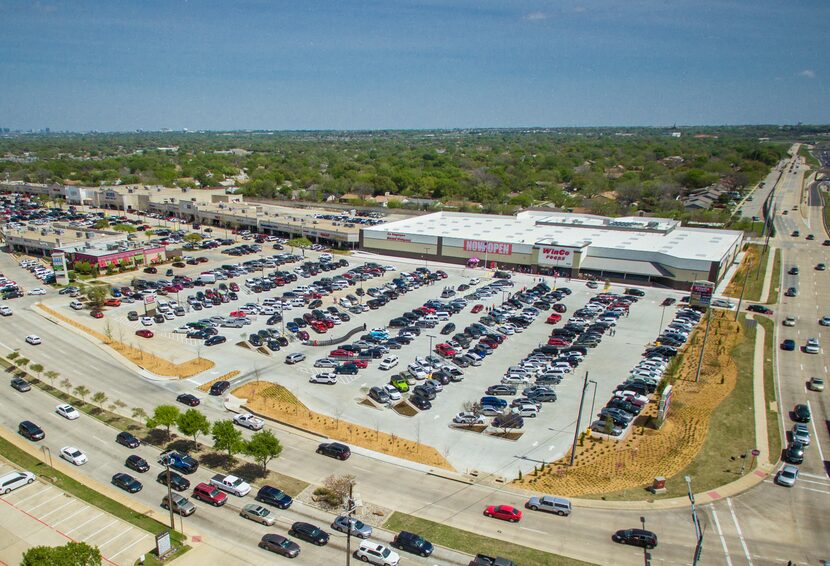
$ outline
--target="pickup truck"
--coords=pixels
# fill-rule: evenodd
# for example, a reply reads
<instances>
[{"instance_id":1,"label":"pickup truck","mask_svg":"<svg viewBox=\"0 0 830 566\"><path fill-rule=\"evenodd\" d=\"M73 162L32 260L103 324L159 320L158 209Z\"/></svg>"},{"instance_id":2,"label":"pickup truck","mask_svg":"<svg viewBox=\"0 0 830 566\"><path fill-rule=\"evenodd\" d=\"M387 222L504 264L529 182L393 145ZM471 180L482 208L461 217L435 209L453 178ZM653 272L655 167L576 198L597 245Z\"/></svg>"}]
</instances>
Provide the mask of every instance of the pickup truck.
<instances>
[{"instance_id":1,"label":"pickup truck","mask_svg":"<svg viewBox=\"0 0 830 566\"><path fill-rule=\"evenodd\" d=\"M250 485L242 479L232 475L216 474L210 479L210 484L222 490L240 497L243 497L249 493L251 489Z\"/></svg>"},{"instance_id":2,"label":"pickup truck","mask_svg":"<svg viewBox=\"0 0 830 566\"><path fill-rule=\"evenodd\" d=\"M517 566L513 561L500 557L493 557L481 554L477 554L474 559L470 562L468 566Z\"/></svg>"},{"instance_id":3,"label":"pickup truck","mask_svg":"<svg viewBox=\"0 0 830 566\"><path fill-rule=\"evenodd\" d=\"M168 450L161 453L157 463L164 465L166 460L169 460L169 467L186 474L190 474L196 472L200 464L193 458L185 453L180 453L174 450Z\"/></svg>"},{"instance_id":4,"label":"pickup truck","mask_svg":"<svg viewBox=\"0 0 830 566\"><path fill-rule=\"evenodd\" d=\"M233 419L235 423L243 427L247 428L251 430L257 431L262 429L264 425L264 421L260 418L248 413L237 414Z\"/></svg>"}]
</instances>

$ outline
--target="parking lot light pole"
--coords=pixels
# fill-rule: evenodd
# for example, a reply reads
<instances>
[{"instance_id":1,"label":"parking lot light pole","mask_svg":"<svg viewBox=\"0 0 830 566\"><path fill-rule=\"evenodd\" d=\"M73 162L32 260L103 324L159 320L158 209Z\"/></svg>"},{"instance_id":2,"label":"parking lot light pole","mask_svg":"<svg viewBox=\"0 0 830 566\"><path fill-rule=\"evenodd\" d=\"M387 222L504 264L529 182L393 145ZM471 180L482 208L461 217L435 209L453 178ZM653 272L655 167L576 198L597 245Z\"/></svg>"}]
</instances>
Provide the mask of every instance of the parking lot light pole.
<instances>
[{"instance_id":1,"label":"parking lot light pole","mask_svg":"<svg viewBox=\"0 0 830 566\"><path fill-rule=\"evenodd\" d=\"M585 373L581 396L578 412L570 459L569 466L573 466L575 460L576 450L576 445L578 440L580 429L580 425L584 401L589 379L588 380L589 373L586 371Z\"/></svg>"},{"instance_id":2,"label":"parking lot light pole","mask_svg":"<svg viewBox=\"0 0 830 566\"><path fill-rule=\"evenodd\" d=\"M432 354L432 345L433 339L437 338L437 336L433 335L427 335L427 336L429 339L429 343L428 356Z\"/></svg>"},{"instance_id":3,"label":"parking lot light pole","mask_svg":"<svg viewBox=\"0 0 830 566\"><path fill-rule=\"evenodd\" d=\"M171 477L170 466L170 455L164 457L163 465L165 466L166 472L168 496L168 504L170 515L170 525L171 529L175 530L174 515L173 507L174 503L172 499Z\"/></svg>"},{"instance_id":4,"label":"parking lot light pole","mask_svg":"<svg viewBox=\"0 0 830 566\"><path fill-rule=\"evenodd\" d=\"M597 382L594 380L588 380L589 383L593 384L593 394L590 414L592 419L594 415L594 413L595 404L597 389Z\"/></svg>"}]
</instances>

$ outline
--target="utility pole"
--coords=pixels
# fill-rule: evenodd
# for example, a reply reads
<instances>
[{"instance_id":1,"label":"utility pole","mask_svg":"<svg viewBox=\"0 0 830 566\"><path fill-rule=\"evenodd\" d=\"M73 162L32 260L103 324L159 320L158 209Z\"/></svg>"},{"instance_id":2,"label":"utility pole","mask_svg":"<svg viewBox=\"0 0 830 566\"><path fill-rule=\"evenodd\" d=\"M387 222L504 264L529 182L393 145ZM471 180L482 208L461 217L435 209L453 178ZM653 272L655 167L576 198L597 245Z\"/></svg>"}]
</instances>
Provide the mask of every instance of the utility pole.
<instances>
[{"instance_id":1,"label":"utility pole","mask_svg":"<svg viewBox=\"0 0 830 566\"><path fill-rule=\"evenodd\" d=\"M351 557L351 536L353 525L353 521L352 516L354 511L353 488L354 483L350 481L349 488L349 495L347 503L347 511L348 527L347 532L346 565L349 566Z\"/></svg>"},{"instance_id":2,"label":"utility pole","mask_svg":"<svg viewBox=\"0 0 830 566\"><path fill-rule=\"evenodd\" d=\"M593 384L593 394L590 414L592 419L594 415L595 404L597 389L597 382L594 380L588 380L588 383Z\"/></svg>"},{"instance_id":3,"label":"utility pole","mask_svg":"<svg viewBox=\"0 0 830 566\"><path fill-rule=\"evenodd\" d=\"M173 506L174 508L174 503L172 499L171 477L170 466L170 455L164 457L164 463L166 470L168 497L167 501L170 515L170 526L172 530L175 530L174 515Z\"/></svg>"},{"instance_id":4,"label":"utility pole","mask_svg":"<svg viewBox=\"0 0 830 566\"><path fill-rule=\"evenodd\" d=\"M588 372L586 371L585 373L581 396L576 423L576 424L569 465L573 466L575 460L576 450L576 446L580 430L580 426L584 400L588 384Z\"/></svg>"},{"instance_id":5,"label":"utility pole","mask_svg":"<svg viewBox=\"0 0 830 566\"><path fill-rule=\"evenodd\" d=\"M688 487L688 497L691 503L692 519L695 530L696 540L696 544L694 552L692 565L697 566L699 560L702 553L703 536L703 532L701 528L696 509L695 501L691 483L691 477L687 475L684 477Z\"/></svg>"},{"instance_id":6,"label":"utility pole","mask_svg":"<svg viewBox=\"0 0 830 566\"><path fill-rule=\"evenodd\" d=\"M704 335L703 344L701 345L701 349L696 372L695 382L698 382L700 377L705 350L706 345L708 338L711 320L711 306L707 306L707 322Z\"/></svg>"},{"instance_id":7,"label":"utility pole","mask_svg":"<svg viewBox=\"0 0 830 566\"><path fill-rule=\"evenodd\" d=\"M749 277L749 272L751 271L752 263L749 259L747 266L747 268L744 279L738 305L735 316L735 321L739 320L738 319L742 304L748 279ZM759 265L761 263L759 259Z\"/></svg>"}]
</instances>

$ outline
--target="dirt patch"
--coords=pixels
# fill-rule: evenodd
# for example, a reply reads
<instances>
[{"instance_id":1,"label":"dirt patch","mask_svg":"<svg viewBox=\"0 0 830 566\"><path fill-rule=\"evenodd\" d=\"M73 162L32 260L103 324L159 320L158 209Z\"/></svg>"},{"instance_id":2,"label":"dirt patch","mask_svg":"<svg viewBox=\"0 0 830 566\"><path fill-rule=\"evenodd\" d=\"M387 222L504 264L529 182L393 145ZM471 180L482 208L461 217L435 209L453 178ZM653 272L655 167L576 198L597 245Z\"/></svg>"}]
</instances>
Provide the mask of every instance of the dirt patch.
<instances>
[{"instance_id":1,"label":"dirt patch","mask_svg":"<svg viewBox=\"0 0 830 566\"><path fill-rule=\"evenodd\" d=\"M230 380L240 374L240 370L234 370L208 382L203 384L198 387L199 391L208 392L213 384L223 380Z\"/></svg>"},{"instance_id":2,"label":"dirt patch","mask_svg":"<svg viewBox=\"0 0 830 566\"><path fill-rule=\"evenodd\" d=\"M485 431L487 427L487 424L481 425L473 425L453 424L449 426L454 430L464 431L476 433L481 433Z\"/></svg>"},{"instance_id":3,"label":"dirt patch","mask_svg":"<svg viewBox=\"0 0 830 566\"><path fill-rule=\"evenodd\" d=\"M514 441L520 439L523 434L522 432L512 431L505 432L501 431L494 431L486 433L490 436L501 439Z\"/></svg>"},{"instance_id":4,"label":"dirt patch","mask_svg":"<svg viewBox=\"0 0 830 566\"><path fill-rule=\"evenodd\" d=\"M712 412L736 388L738 369L733 356L733 351L747 340L745 328L738 322L734 322L730 313L712 311L713 317L700 380L695 382L696 368L703 337L703 323L691 336L687 350L676 371L671 409L668 418L659 431L637 426L623 441L609 441L596 438L584 437L578 447L574 466L568 466L569 454L557 461L525 475L514 483L525 488L567 496L581 496L609 493L631 488L648 486L657 475L670 478L680 472L696 458L707 437ZM644 410L644 416L656 416L656 403L650 403Z\"/></svg>"},{"instance_id":5,"label":"dirt patch","mask_svg":"<svg viewBox=\"0 0 830 566\"><path fill-rule=\"evenodd\" d=\"M46 313L76 328L97 339L132 362L157 375L187 378L200 373L214 367L215 363L205 358L197 358L182 363L176 364L135 347L113 340L102 334L42 304L36 306Z\"/></svg>"},{"instance_id":6,"label":"dirt patch","mask_svg":"<svg viewBox=\"0 0 830 566\"><path fill-rule=\"evenodd\" d=\"M341 441L393 456L448 470L455 470L451 465L435 448L374 429L368 428L309 410L295 396L282 386L268 382L250 382L232 391L235 396L247 399L247 407L257 413L290 425L324 435L332 439Z\"/></svg>"},{"instance_id":7,"label":"dirt patch","mask_svg":"<svg viewBox=\"0 0 830 566\"><path fill-rule=\"evenodd\" d=\"M398 403L393 405L392 404L392 409L399 414L403 416L412 417L419 413L418 409L414 407L406 401L402 401Z\"/></svg>"}]
</instances>

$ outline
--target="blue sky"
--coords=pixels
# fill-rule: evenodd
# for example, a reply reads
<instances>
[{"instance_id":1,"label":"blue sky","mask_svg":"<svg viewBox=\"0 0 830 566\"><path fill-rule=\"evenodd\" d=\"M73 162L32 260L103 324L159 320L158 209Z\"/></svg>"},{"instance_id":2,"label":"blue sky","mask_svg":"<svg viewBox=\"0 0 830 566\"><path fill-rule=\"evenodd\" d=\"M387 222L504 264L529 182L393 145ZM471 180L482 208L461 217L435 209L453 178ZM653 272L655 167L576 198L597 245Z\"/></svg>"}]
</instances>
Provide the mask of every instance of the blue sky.
<instances>
[{"instance_id":1,"label":"blue sky","mask_svg":"<svg viewBox=\"0 0 830 566\"><path fill-rule=\"evenodd\" d=\"M830 19L830 4L825 0L580 0L266 1L166 1L0 0L0 127L71 130L194 129L364 129L553 126L785 123L829 123L827 23Z\"/></svg>"}]
</instances>

